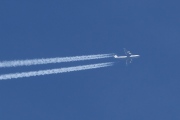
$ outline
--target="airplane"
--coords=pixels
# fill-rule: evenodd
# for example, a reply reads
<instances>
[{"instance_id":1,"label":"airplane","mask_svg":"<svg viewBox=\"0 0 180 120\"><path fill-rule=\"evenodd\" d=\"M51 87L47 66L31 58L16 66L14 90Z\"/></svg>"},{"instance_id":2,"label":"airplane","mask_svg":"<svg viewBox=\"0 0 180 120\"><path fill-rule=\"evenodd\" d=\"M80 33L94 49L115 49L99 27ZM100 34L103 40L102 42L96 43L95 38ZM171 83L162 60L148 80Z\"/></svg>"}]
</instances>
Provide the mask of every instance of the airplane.
<instances>
[{"instance_id":1,"label":"airplane","mask_svg":"<svg viewBox=\"0 0 180 120\"><path fill-rule=\"evenodd\" d=\"M136 58L140 57L140 55L131 55L133 54L129 51L127 51L124 47L124 51L126 56L120 56L114 55L114 58L121 59L126 59L126 65L129 65L127 64L132 63L132 61L135 57Z\"/></svg>"}]
</instances>

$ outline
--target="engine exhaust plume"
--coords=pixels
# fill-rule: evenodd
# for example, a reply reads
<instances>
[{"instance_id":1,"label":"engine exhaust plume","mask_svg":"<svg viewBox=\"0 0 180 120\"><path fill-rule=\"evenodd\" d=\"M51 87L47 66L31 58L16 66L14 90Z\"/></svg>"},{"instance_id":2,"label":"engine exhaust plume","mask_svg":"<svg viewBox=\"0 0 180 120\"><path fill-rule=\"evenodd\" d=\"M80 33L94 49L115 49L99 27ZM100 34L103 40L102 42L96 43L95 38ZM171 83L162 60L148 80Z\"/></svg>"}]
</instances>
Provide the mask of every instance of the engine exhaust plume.
<instances>
[{"instance_id":1,"label":"engine exhaust plume","mask_svg":"<svg viewBox=\"0 0 180 120\"><path fill-rule=\"evenodd\" d=\"M105 67L112 66L113 64L113 62L108 62L104 63L100 63L96 64L84 65L72 67L68 67L56 69L45 70L33 71L28 72L16 73L8 74L0 75L0 80L4 80L18 78L29 77L36 76L47 75L54 74L63 73L77 71L92 69L100 68Z\"/></svg>"},{"instance_id":2,"label":"engine exhaust plume","mask_svg":"<svg viewBox=\"0 0 180 120\"><path fill-rule=\"evenodd\" d=\"M79 56L69 57L65 57L49 58L36 59L20 60L8 61L4 61L0 62L0 68L6 67L10 67L25 66L37 65L44 64L57 63L66 62L81 61L88 60L99 59L113 57L113 55L111 54L98 54L96 55L89 55Z\"/></svg>"}]
</instances>

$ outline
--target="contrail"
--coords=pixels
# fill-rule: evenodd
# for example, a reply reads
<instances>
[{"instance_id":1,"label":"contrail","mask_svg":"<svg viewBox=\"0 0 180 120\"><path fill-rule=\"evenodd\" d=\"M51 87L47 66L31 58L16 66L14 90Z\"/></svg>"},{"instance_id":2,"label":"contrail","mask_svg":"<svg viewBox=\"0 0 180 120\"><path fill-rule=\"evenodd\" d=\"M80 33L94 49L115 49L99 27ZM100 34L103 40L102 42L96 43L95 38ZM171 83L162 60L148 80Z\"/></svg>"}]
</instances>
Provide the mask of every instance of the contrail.
<instances>
[{"instance_id":1,"label":"contrail","mask_svg":"<svg viewBox=\"0 0 180 120\"><path fill-rule=\"evenodd\" d=\"M66 62L79 61L88 60L99 59L112 57L112 54L99 54L95 55L89 55L79 56L69 57L65 57L49 58L44 59L46 58L39 59L21 60L8 61L4 61L0 62L0 68L5 67L10 67L25 66L38 65L42 64L57 63Z\"/></svg>"},{"instance_id":2,"label":"contrail","mask_svg":"<svg viewBox=\"0 0 180 120\"><path fill-rule=\"evenodd\" d=\"M0 75L0 80L5 80L9 79L18 78L28 77L35 76L46 75L55 74L68 72L77 71L92 69L100 68L105 67L111 66L115 63L111 62L107 62L105 63L101 63L95 64L85 65L72 67L68 67L56 69L45 70L35 71L26 72L18 73L8 74Z\"/></svg>"}]
</instances>

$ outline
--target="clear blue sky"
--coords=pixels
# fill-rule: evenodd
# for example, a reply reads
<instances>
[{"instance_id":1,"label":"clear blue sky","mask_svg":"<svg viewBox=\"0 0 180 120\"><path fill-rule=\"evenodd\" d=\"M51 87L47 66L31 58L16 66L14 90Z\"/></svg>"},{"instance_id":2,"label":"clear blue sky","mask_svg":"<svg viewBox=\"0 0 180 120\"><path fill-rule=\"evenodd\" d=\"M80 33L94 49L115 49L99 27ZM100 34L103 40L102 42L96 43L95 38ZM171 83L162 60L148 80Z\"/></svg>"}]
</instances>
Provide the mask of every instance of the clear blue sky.
<instances>
[{"instance_id":1,"label":"clear blue sky","mask_svg":"<svg viewBox=\"0 0 180 120\"><path fill-rule=\"evenodd\" d=\"M25 59L57 57L109 53L116 53L119 55L124 55L123 50L124 47L128 49L133 53L141 54L141 58L134 60L130 66L126 67L123 61L118 61L113 58L95 61L43 65L28 67L6 68L1 68L0 74L19 72L24 71L39 70L84 64L104 62L110 61L117 62L113 67L60 74L0 81L0 119L3 120L180 120L180 79L179 75L180 27L180 0L175 0L171 1L167 0L85 0L41 0L0 0L0 61L6 60Z\"/></svg>"}]
</instances>

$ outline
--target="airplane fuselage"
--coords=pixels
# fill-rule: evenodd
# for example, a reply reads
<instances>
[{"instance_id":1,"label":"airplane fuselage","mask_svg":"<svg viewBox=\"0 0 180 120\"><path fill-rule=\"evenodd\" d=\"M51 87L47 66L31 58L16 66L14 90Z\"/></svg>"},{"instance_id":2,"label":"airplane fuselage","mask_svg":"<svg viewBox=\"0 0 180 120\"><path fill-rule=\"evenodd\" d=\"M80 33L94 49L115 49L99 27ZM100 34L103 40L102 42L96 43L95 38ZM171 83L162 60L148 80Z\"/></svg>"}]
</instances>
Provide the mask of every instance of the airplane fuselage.
<instances>
[{"instance_id":1,"label":"airplane fuselage","mask_svg":"<svg viewBox=\"0 0 180 120\"><path fill-rule=\"evenodd\" d=\"M113 57L122 59L125 58L123 59L132 58L136 58L140 57L140 55L136 55L124 56L118 56L116 55Z\"/></svg>"},{"instance_id":2,"label":"airplane fuselage","mask_svg":"<svg viewBox=\"0 0 180 120\"><path fill-rule=\"evenodd\" d=\"M131 55L128 57L133 58L137 58L141 56L139 55Z\"/></svg>"}]
</instances>

